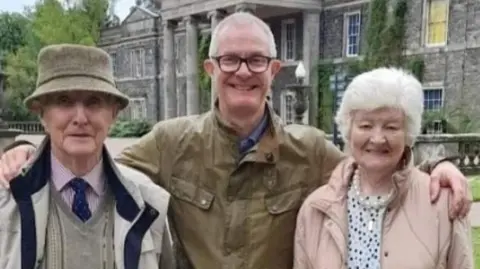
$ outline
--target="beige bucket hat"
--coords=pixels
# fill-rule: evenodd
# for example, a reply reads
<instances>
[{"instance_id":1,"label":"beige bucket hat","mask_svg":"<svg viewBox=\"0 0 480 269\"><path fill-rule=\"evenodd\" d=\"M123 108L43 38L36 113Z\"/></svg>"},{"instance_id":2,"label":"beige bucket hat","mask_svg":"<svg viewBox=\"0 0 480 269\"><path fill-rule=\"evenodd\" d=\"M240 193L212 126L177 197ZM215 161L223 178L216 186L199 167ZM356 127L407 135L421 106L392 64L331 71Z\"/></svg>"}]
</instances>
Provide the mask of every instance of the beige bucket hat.
<instances>
[{"instance_id":1,"label":"beige bucket hat","mask_svg":"<svg viewBox=\"0 0 480 269\"><path fill-rule=\"evenodd\" d=\"M67 44L45 46L39 53L37 61L38 71L36 90L23 101L29 110L36 111L40 108L39 97L54 93L79 90L89 91L107 94L116 97L120 105L120 109L125 108L129 102L129 98L116 88L113 73L112 60L108 53L101 49L90 46Z\"/></svg>"}]
</instances>

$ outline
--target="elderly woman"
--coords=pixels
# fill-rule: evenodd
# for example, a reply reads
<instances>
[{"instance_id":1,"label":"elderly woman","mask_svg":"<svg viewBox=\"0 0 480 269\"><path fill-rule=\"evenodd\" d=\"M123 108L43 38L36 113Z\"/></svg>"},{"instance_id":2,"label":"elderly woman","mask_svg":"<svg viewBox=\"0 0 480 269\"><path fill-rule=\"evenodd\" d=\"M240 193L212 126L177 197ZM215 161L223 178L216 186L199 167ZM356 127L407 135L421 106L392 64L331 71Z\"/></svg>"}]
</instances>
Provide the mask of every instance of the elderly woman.
<instances>
[{"instance_id":1,"label":"elderly woman","mask_svg":"<svg viewBox=\"0 0 480 269\"><path fill-rule=\"evenodd\" d=\"M145 175L126 167L115 165L104 145L109 130L119 111L127 106L129 99L115 87L110 56L98 48L75 45L55 45L44 48L39 54L37 90L25 100L28 108L39 115L47 134L30 164L23 168L23 172L11 181L11 189L0 189L0 269L29 269L40 268L57 269L104 268L147 269L170 268L171 241L166 218L169 194L149 180Z\"/></svg>"},{"instance_id":2,"label":"elderly woman","mask_svg":"<svg viewBox=\"0 0 480 269\"><path fill-rule=\"evenodd\" d=\"M305 200L298 215L295 239L295 257L294 268L299 269L413 268L422 269L436 268L457 269L473 269L472 246L469 223L467 219L450 220L448 214L449 191L443 191L439 200L435 205L428 200L429 186L429 177L413 166L411 149L420 131L423 108L423 94L421 84L411 75L401 70L381 68L356 76L346 90L336 118L338 125L351 156L339 164L331 176L328 184L316 190Z\"/></svg>"}]
</instances>

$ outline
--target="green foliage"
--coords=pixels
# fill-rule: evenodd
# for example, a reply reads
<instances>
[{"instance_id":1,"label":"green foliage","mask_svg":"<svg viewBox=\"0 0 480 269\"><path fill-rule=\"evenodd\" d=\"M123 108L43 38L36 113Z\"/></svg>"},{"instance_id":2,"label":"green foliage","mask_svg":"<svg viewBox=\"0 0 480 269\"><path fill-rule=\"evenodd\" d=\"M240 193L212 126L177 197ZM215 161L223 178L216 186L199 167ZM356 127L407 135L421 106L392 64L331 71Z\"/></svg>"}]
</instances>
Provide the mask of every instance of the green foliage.
<instances>
[{"instance_id":1,"label":"green foliage","mask_svg":"<svg viewBox=\"0 0 480 269\"><path fill-rule=\"evenodd\" d=\"M0 15L0 60L3 60L6 55L12 52L16 52L19 48L25 44L25 36L27 31L28 19L23 15L18 13L14 13L2 12Z\"/></svg>"},{"instance_id":2,"label":"green foliage","mask_svg":"<svg viewBox=\"0 0 480 269\"><path fill-rule=\"evenodd\" d=\"M366 49L364 61L364 69L371 69L382 65L384 61L384 56L385 48L381 46L385 37L385 27L387 22L387 18L388 10L387 8L388 0L372 0L370 3L370 9L368 21L368 25L366 33L367 34L366 41Z\"/></svg>"},{"instance_id":3,"label":"green foliage","mask_svg":"<svg viewBox=\"0 0 480 269\"><path fill-rule=\"evenodd\" d=\"M416 77L419 81L423 81L424 71L425 66L424 61L422 58L417 56L410 59L410 60L408 63L408 70L410 70Z\"/></svg>"},{"instance_id":4,"label":"green foliage","mask_svg":"<svg viewBox=\"0 0 480 269\"><path fill-rule=\"evenodd\" d=\"M443 108L436 111L427 111L423 113L422 121L423 129L432 128L435 121L442 121L446 126L446 133L467 133L476 132L480 127L480 123L466 113L462 105L461 106L453 109L449 109Z\"/></svg>"},{"instance_id":5,"label":"green foliage","mask_svg":"<svg viewBox=\"0 0 480 269\"><path fill-rule=\"evenodd\" d=\"M98 42L100 35L100 29L107 16L108 0L83 0L71 7L64 7L58 0L42 0L37 2L33 8L24 14L28 19L25 26L26 30L23 36L22 45L15 49L8 51L5 70L7 76L6 91L5 95L8 105L5 117L8 120L30 120L35 118L24 108L23 103L24 98L30 94L35 88L37 67L36 62L38 53L42 47L53 44L68 43L90 45L94 45Z\"/></svg>"},{"instance_id":6,"label":"green foliage","mask_svg":"<svg viewBox=\"0 0 480 269\"><path fill-rule=\"evenodd\" d=\"M383 36L385 39L382 45L382 52L380 53L384 55L384 60L387 65L398 66L404 66L405 35L406 27L406 22L407 4L406 0L398 0L394 9L392 16L391 23L387 24Z\"/></svg>"},{"instance_id":7,"label":"green foliage","mask_svg":"<svg viewBox=\"0 0 480 269\"><path fill-rule=\"evenodd\" d=\"M331 133L333 129L332 123L333 115L333 94L330 88L330 77L334 72L334 67L333 63L329 62L327 63L323 63L318 65L318 81L319 85L318 90L319 102L318 117L318 121L317 126L324 131L328 133Z\"/></svg>"},{"instance_id":8,"label":"green foliage","mask_svg":"<svg viewBox=\"0 0 480 269\"><path fill-rule=\"evenodd\" d=\"M209 43L210 45L211 35L209 34L204 34L199 36L198 56L199 84L198 88L200 89L201 107L202 111L207 111L210 109L211 101L211 79L209 75L204 71L203 64L206 59L208 59Z\"/></svg>"},{"instance_id":9,"label":"green foliage","mask_svg":"<svg viewBox=\"0 0 480 269\"><path fill-rule=\"evenodd\" d=\"M140 137L148 133L151 129L152 128L151 124L147 121L127 121L117 120L110 130L109 135L111 137Z\"/></svg>"}]
</instances>

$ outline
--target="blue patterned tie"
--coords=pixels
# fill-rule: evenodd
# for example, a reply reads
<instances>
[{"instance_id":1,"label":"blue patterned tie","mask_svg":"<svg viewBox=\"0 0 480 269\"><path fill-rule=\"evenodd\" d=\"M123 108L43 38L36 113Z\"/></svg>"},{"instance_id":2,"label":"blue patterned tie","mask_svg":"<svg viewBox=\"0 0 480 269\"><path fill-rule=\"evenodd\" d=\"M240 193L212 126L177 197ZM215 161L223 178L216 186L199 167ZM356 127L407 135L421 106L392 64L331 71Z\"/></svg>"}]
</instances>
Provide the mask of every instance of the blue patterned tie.
<instances>
[{"instance_id":1,"label":"blue patterned tie","mask_svg":"<svg viewBox=\"0 0 480 269\"><path fill-rule=\"evenodd\" d=\"M91 212L89 208L88 202L86 198L86 192L88 184L84 179L78 178L74 178L68 183L75 192L73 201L72 205L72 209L73 213L79 217L83 222L87 221L91 216Z\"/></svg>"}]
</instances>

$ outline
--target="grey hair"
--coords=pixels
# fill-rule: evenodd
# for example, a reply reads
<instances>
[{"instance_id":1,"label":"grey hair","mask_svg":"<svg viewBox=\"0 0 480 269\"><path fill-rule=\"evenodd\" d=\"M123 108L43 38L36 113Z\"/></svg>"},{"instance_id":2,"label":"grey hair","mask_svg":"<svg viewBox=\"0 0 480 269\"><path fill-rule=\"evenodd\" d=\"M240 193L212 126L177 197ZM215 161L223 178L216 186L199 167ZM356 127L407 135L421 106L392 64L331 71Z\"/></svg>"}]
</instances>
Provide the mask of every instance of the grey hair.
<instances>
[{"instance_id":1,"label":"grey hair","mask_svg":"<svg viewBox=\"0 0 480 269\"><path fill-rule=\"evenodd\" d=\"M420 133L423 110L423 91L421 83L411 74L404 70L395 68L380 68L367 72L363 73L355 77L349 85L344 93L342 101L339 108L335 119L340 132L346 144L348 144L353 113L358 110L373 110L378 108L387 107L398 108L402 110L406 118L406 144L411 147Z\"/></svg>"},{"instance_id":2,"label":"grey hair","mask_svg":"<svg viewBox=\"0 0 480 269\"><path fill-rule=\"evenodd\" d=\"M224 28L231 25L244 26L248 26L255 25L259 27L265 33L268 40L269 52L269 56L274 58L277 57L277 51L274 37L272 32L270 28L264 21L252 14L248 12L237 12L230 15L225 18L215 27L211 36L209 51L209 57L215 57L218 52L218 40L219 36Z\"/></svg>"}]
</instances>

